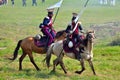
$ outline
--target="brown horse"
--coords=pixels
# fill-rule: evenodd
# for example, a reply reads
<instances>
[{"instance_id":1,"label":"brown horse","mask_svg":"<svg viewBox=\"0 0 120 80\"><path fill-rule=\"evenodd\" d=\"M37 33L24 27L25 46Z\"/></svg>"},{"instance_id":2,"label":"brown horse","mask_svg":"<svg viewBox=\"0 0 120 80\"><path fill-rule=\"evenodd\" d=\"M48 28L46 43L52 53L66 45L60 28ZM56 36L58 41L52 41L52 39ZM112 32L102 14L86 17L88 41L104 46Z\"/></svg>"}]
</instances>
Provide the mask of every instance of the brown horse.
<instances>
[{"instance_id":1,"label":"brown horse","mask_svg":"<svg viewBox=\"0 0 120 80\"><path fill-rule=\"evenodd\" d=\"M58 57L53 61L53 70L51 71L55 72L56 67L59 63L62 69L63 69L64 73L68 73L67 72L64 65L63 60L64 55L65 55L73 59L77 59L75 58L75 54L71 52L72 53L68 53L64 51L63 46L63 40L61 40L52 44L51 45L48 50L47 53L46 58L43 60L46 60L46 63L48 67L50 66L50 62L51 56L52 53ZM96 75L93 65L92 61L93 55L92 48L93 50L93 42L95 37L94 36L94 31L89 31L88 33L87 31L86 37L83 41L82 46L80 45L77 47L79 48L83 47L84 49L82 50L84 50L81 54L81 58L80 62L82 67L82 70L74 72L80 74L85 70L84 60L87 60L88 61L90 66L92 70L94 75Z\"/></svg>"},{"instance_id":2,"label":"brown horse","mask_svg":"<svg viewBox=\"0 0 120 80\"><path fill-rule=\"evenodd\" d=\"M37 70L40 70L34 61L32 53L33 52L40 54L45 54L46 52L45 51L45 47L37 47L34 43L34 41L35 37L28 37L24 39L18 41L17 45L14 51L13 58L8 58L11 60L15 60L17 57L19 48L21 47L23 53L19 59L19 70L22 70L22 62L26 55L28 55L30 59L30 60ZM57 32L55 39L55 41L64 39L66 37L66 33L65 30L64 30Z\"/></svg>"}]
</instances>

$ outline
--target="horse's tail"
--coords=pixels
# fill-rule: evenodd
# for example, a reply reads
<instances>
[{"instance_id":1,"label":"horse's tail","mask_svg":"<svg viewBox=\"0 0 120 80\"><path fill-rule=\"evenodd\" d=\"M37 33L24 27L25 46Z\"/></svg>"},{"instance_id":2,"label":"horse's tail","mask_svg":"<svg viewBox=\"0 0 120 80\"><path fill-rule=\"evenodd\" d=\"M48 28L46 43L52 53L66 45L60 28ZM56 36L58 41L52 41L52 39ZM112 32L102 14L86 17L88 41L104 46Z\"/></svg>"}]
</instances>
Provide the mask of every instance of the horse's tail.
<instances>
[{"instance_id":1,"label":"horse's tail","mask_svg":"<svg viewBox=\"0 0 120 80\"><path fill-rule=\"evenodd\" d=\"M46 60L47 67L49 68L50 66L50 62L52 51L54 46L54 42L48 49L45 60Z\"/></svg>"},{"instance_id":2,"label":"horse's tail","mask_svg":"<svg viewBox=\"0 0 120 80\"><path fill-rule=\"evenodd\" d=\"M23 40L19 40L16 47L14 51L13 58L8 58L11 60L15 60L17 58L19 47L20 49L20 45L22 41Z\"/></svg>"}]
</instances>

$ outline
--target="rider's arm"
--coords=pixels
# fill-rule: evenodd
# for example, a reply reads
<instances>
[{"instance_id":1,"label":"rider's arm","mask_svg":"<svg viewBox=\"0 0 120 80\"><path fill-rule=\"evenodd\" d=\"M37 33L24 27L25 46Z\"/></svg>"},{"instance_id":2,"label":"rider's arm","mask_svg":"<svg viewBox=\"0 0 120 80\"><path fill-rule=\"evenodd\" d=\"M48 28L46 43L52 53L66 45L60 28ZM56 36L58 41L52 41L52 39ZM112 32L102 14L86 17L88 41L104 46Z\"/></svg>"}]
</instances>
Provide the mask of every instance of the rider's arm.
<instances>
[{"instance_id":1,"label":"rider's arm","mask_svg":"<svg viewBox=\"0 0 120 80\"><path fill-rule=\"evenodd\" d=\"M83 30L82 25L80 23L78 24L79 30Z\"/></svg>"},{"instance_id":2,"label":"rider's arm","mask_svg":"<svg viewBox=\"0 0 120 80\"><path fill-rule=\"evenodd\" d=\"M73 29L71 29L71 25L69 23L66 29L66 33L71 33L69 32Z\"/></svg>"},{"instance_id":3,"label":"rider's arm","mask_svg":"<svg viewBox=\"0 0 120 80\"><path fill-rule=\"evenodd\" d=\"M84 32L83 28L81 24L78 24L79 32L84 33Z\"/></svg>"},{"instance_id":4,"label":"rider's arm","mask_svg":"<svg viewBox=\"0 0 120 80\"><path fill-rule=\"evenodd\" d=\"M43 25L48 26L50 21L48 17L45 17L43 21Z\"/></svg>"}]
</instances>

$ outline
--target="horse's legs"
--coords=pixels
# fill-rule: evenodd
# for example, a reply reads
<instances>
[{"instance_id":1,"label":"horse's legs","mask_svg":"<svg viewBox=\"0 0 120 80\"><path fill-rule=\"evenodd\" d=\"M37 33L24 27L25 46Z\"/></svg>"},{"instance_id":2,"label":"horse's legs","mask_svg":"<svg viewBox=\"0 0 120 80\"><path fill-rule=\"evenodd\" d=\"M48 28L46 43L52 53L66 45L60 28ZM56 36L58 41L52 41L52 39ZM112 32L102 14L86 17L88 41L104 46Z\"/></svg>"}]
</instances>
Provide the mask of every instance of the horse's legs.
<instances>
[{"instance_id":1,"label":"horse's legs","mask_svg":"<svg viewBox=\"0 0 120 80\"><path fill-rule=\"evenodd\" d=\"M92 70L94 75L96 75L93 64L91 60L92 59L88 60L90 66Z\"/></svg>"},{"instance_id":2,"label":"horse's legs","mask_svg":"<svg viewBox=\"0 0 120 80\"><path fill-rule=\"evenodd\" d=\"M60 57L56 58L53 62L53 70L51 71L55 72L56 67L59 63L65 74L68 72L66 71L62 58L63 60L63 56Z\"/></svg>"},{"instance_id":3,"label":"horse's legs","mask_svg":"<svg viewBox=\"0 0 120 80\"><path fill-rule=\"evenodd\" d=\"M75 73L81 74L85 69L84 60L82 58L80 62L81 64L82 70L78 71L75 71Z\"/></svg>"},{"instance_id":4,"label":"horse's legs","mask_svg":"<svg viewBox=\"0 0 120 80\"><path fill-rule=\"evenodd\" d=\"M28 55L30 59L30 60L37 70L40 70L34 61L34 59L31 51L30 53L29 51Z\"/></svg>"},{"instance_id":5,"label":"horse's legs","mask_svg":"<svg viewBox=\"0 0 120 80\"><path fill-rule=\"evenodd\" d=\"M60 63L60 65L63 70L66 75L67 73L67 72L65 68L65 66L63 62L63 60L61 60Z\"/></svg>"},{"instance_id":6,"label":"horse's legs","mask_svg":"<svg viewBox=\"0 0 120 80\"><path fill-rule=\"evenodd\" d=\"M55 72L56 67L59 63L58 58L57 57L53 62L53 68L52 72Z\"/></svg>"},{"instance_id":7,"label":"horse's legs","mask_svg":"<svg viewBox=\"0 0 120 80\"><path fill-rule=\"evenodd\" d=\"M26 55L26 54L23 50L23 53L21 57L19 59L19 70L22 70L22 62Z\"/></svg>"},{"instance_id":8,"label":"horse's legs","mask_svg":"<svg viewBox=\"0 0 120 80\"><path fill-rule=\"evenodd\" d=\"M66 75L67 73L67 72L65 68L65 66L63 62L64 53L61 53L61 54L58 58L60 65L63 70Z\"/></svg>"}]
</instances>

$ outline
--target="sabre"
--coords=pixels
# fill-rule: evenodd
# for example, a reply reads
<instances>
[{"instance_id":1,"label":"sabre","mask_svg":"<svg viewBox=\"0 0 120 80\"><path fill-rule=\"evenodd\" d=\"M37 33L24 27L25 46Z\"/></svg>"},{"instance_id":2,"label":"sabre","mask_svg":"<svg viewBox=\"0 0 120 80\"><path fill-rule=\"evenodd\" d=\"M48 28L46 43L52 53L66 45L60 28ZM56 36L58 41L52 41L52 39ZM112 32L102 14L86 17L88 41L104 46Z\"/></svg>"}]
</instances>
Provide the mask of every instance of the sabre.
<instances>
[{"instance_id":1,"label":"sabre","mask_svg":"<svg viewBox=\"0 0 120 80\"><path fill-rule=\"evenodd\" d=\"M53 25L55 21L58 14L60 8L58 8L56 14L54 18L53 23Z\"/></svg>"},{"instance_id":2,"label":"sabre","mask_svg":"<svg viewBox=\"0 0 120 80\"><path fill-rule=\"evenodd\" d=\"M83 7L83 8L79 13L75 20L76 25L75 26L72 32L73 33L77 27L78 21L82 14L84 10L85 10L89 0L87 0Z\"/></svg>"}]
</instances>

